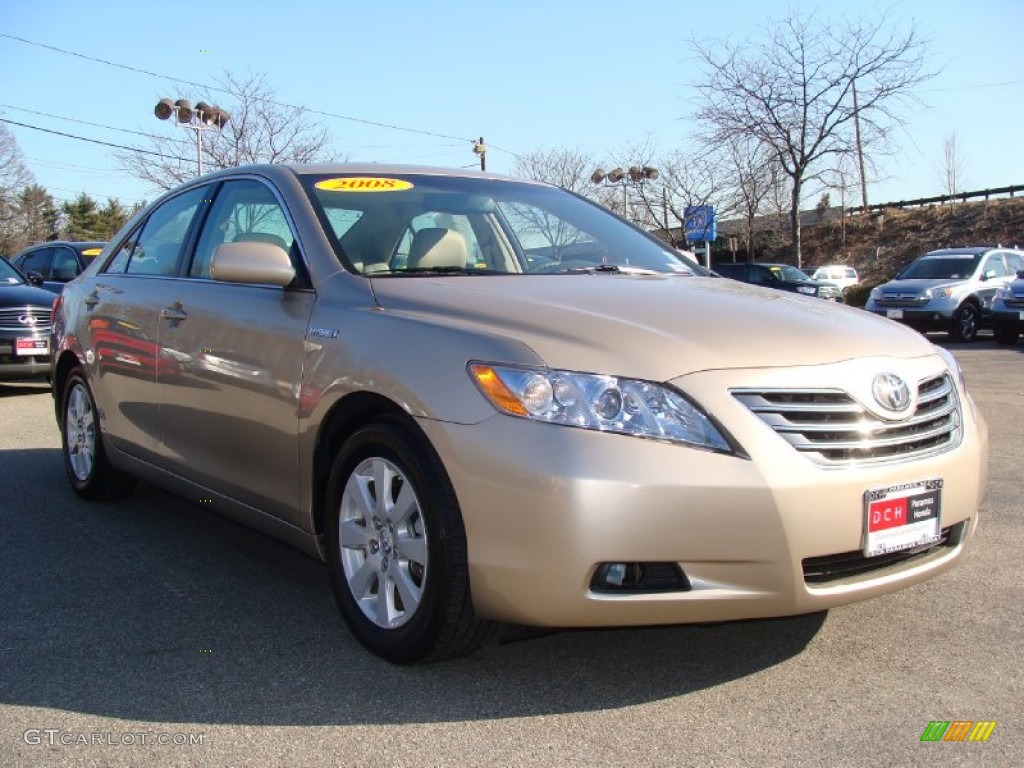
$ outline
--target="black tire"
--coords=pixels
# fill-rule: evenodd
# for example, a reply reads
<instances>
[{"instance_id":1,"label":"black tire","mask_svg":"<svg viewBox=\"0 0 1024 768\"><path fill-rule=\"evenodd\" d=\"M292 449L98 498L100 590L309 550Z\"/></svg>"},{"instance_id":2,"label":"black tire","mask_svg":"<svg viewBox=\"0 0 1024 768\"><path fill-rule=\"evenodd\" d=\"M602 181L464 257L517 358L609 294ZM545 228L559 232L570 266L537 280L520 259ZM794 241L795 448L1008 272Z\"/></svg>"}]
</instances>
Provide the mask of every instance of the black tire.
<instances>
[{"instance_id":1,"label":"black tire","mask_svg":"<svg viewBox=\"0 0 1024 768\"><path fill-rule=\"evenodd\" d=\"M99 501L126 497L133 491L136 484L135 478L113 467L108 459L94 399L81 368L74 368L66 379L61 397L60 425L62 438L62 451L65 469L72 487L79 496L91 501Z\"/></svg>"},{"instance_id":2,"label":"black tire","mask_svg":"<svg viewBox=\"0 0 1024 768\"><path fill-rule=\"evenodd\" d=\"M976 339L980 323L980 313L976 305L968 301L963 304L956 312L949 330L950 339L957 342L971 342Z\"/></svg>"},{"instance_id":3,"label":"black tire","mask_svg":"<svg viewBox=\"0 0 1024 768\"><path fill-rule=\"evenodd\" d=\"M1014 325L1008 323L996 322L993 327L993 331L995 339L998 344L1010 346L1016 344L1020 334L1019 329Z\"/></svg>"},{"instance_id":4,"label":"black tire","mask_svg":"<svg viewBox=\"0 0 1024 768\"><path fill-rule=\"evenodd\" d=\"M436 452L415 426L387 417L363 428L346 441L335 460L327 485L325 530L330 581L342 615L353 634L371 652L391 662L402 664L436 661L467 655L491 640L499 625L477 618L473 610L468 576L466 536L459 506L450 481ZM386 496L382 500L377 479L388 481ZM348 546L342 546L343 523Z\"/></svg>"}]
</instances>

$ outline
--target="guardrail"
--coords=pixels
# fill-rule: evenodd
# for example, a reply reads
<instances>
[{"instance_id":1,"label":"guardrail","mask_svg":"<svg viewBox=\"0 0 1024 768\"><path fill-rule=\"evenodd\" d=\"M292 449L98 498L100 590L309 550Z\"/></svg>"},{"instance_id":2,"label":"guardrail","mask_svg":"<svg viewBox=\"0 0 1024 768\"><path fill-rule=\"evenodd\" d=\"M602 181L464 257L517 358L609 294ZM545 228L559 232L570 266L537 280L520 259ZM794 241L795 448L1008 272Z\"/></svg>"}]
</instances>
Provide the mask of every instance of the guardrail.
<instances>
[{"instance_id":1,"label":"guardrail","mask_svg":"<svg viewBox=\"0 0 1024 768\"><path fill-rule=\"evenodd\" d=\"M1017 192L1024 192L1024 185L1014 185L1006 187L945 195L906 201L890 202L869 205L866 210L869 212L882 210L886 208L896 208L913 207L938 204L950 204L958 202L965 202L970 199L984 198L986 200L994 196L1007 195L1012 198ZM865 212L864 206L854 206L846 209L847 215L859 215Z\"/></svg>"}]
</instances>

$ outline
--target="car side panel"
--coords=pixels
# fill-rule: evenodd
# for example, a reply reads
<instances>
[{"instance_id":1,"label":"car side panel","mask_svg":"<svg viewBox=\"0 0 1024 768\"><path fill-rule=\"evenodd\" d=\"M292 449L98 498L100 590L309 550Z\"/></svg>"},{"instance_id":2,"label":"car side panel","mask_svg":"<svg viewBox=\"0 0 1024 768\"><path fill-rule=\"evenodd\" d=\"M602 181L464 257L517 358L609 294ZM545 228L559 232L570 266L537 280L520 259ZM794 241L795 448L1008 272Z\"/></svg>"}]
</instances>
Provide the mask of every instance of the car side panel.
<instances>
[{"instance_id":1,"label":"car side panel","mask_svg":"<svg viewBox=\"0 0 1024 768\"><path fill-rule=\"evenodd\" d=\"M161 450L164 466L210 489L281 518L293 521L300 506L297 441L299 392L303 374L305 335L316 294L308 290L288 290L272 286L238 285L198 279L178 281L175 307L181 319L166 318L160 321L159 341L161 358L168 362L159 374Z\"/></svg>"}]
</instances>

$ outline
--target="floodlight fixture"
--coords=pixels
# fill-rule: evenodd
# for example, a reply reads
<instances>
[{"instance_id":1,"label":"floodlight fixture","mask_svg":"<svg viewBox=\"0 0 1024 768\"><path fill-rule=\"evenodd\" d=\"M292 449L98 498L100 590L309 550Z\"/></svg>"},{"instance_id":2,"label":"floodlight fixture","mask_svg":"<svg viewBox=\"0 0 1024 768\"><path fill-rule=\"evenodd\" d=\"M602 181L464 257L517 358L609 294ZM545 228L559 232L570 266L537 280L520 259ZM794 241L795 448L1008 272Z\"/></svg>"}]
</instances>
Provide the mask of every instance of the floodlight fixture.
<instances>
[{"instance_id":1,"label":"floodlight fixture","mask_svg":"<svg viewBox=\"0 0 1024 768\"><path fill-rule=\"evenodd\" d=\"M158 119L165 120L169 119L175 111L172 100L168 98L162 98L156 105L154 109L154 113Z\"/></svg>"}]
</instances>

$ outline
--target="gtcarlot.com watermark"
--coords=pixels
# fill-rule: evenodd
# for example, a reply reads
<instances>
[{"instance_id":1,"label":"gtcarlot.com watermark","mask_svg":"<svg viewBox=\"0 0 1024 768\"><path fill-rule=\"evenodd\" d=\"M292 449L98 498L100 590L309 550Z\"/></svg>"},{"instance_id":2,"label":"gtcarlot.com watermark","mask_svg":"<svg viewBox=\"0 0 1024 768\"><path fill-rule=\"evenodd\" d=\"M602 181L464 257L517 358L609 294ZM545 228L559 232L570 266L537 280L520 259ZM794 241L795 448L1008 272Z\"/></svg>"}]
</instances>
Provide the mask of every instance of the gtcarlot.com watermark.
<instances>
[{"instance_id":1,"label":"gtcarlot.com watermark","mask_svg":"<svg viewBox=\"0 0 1024 768\"><path fill-rule=\"evenodd\" d=\"M154 746L180 747L199 746L205 743L206 734L199 732L165 732L129 731L125 732L103 731L79 732L45 728L47 729L26 729L22 735L24 743L35 746L67 746L71 747L104 746L123 747Z\"/></svg>"}]
</instances>

